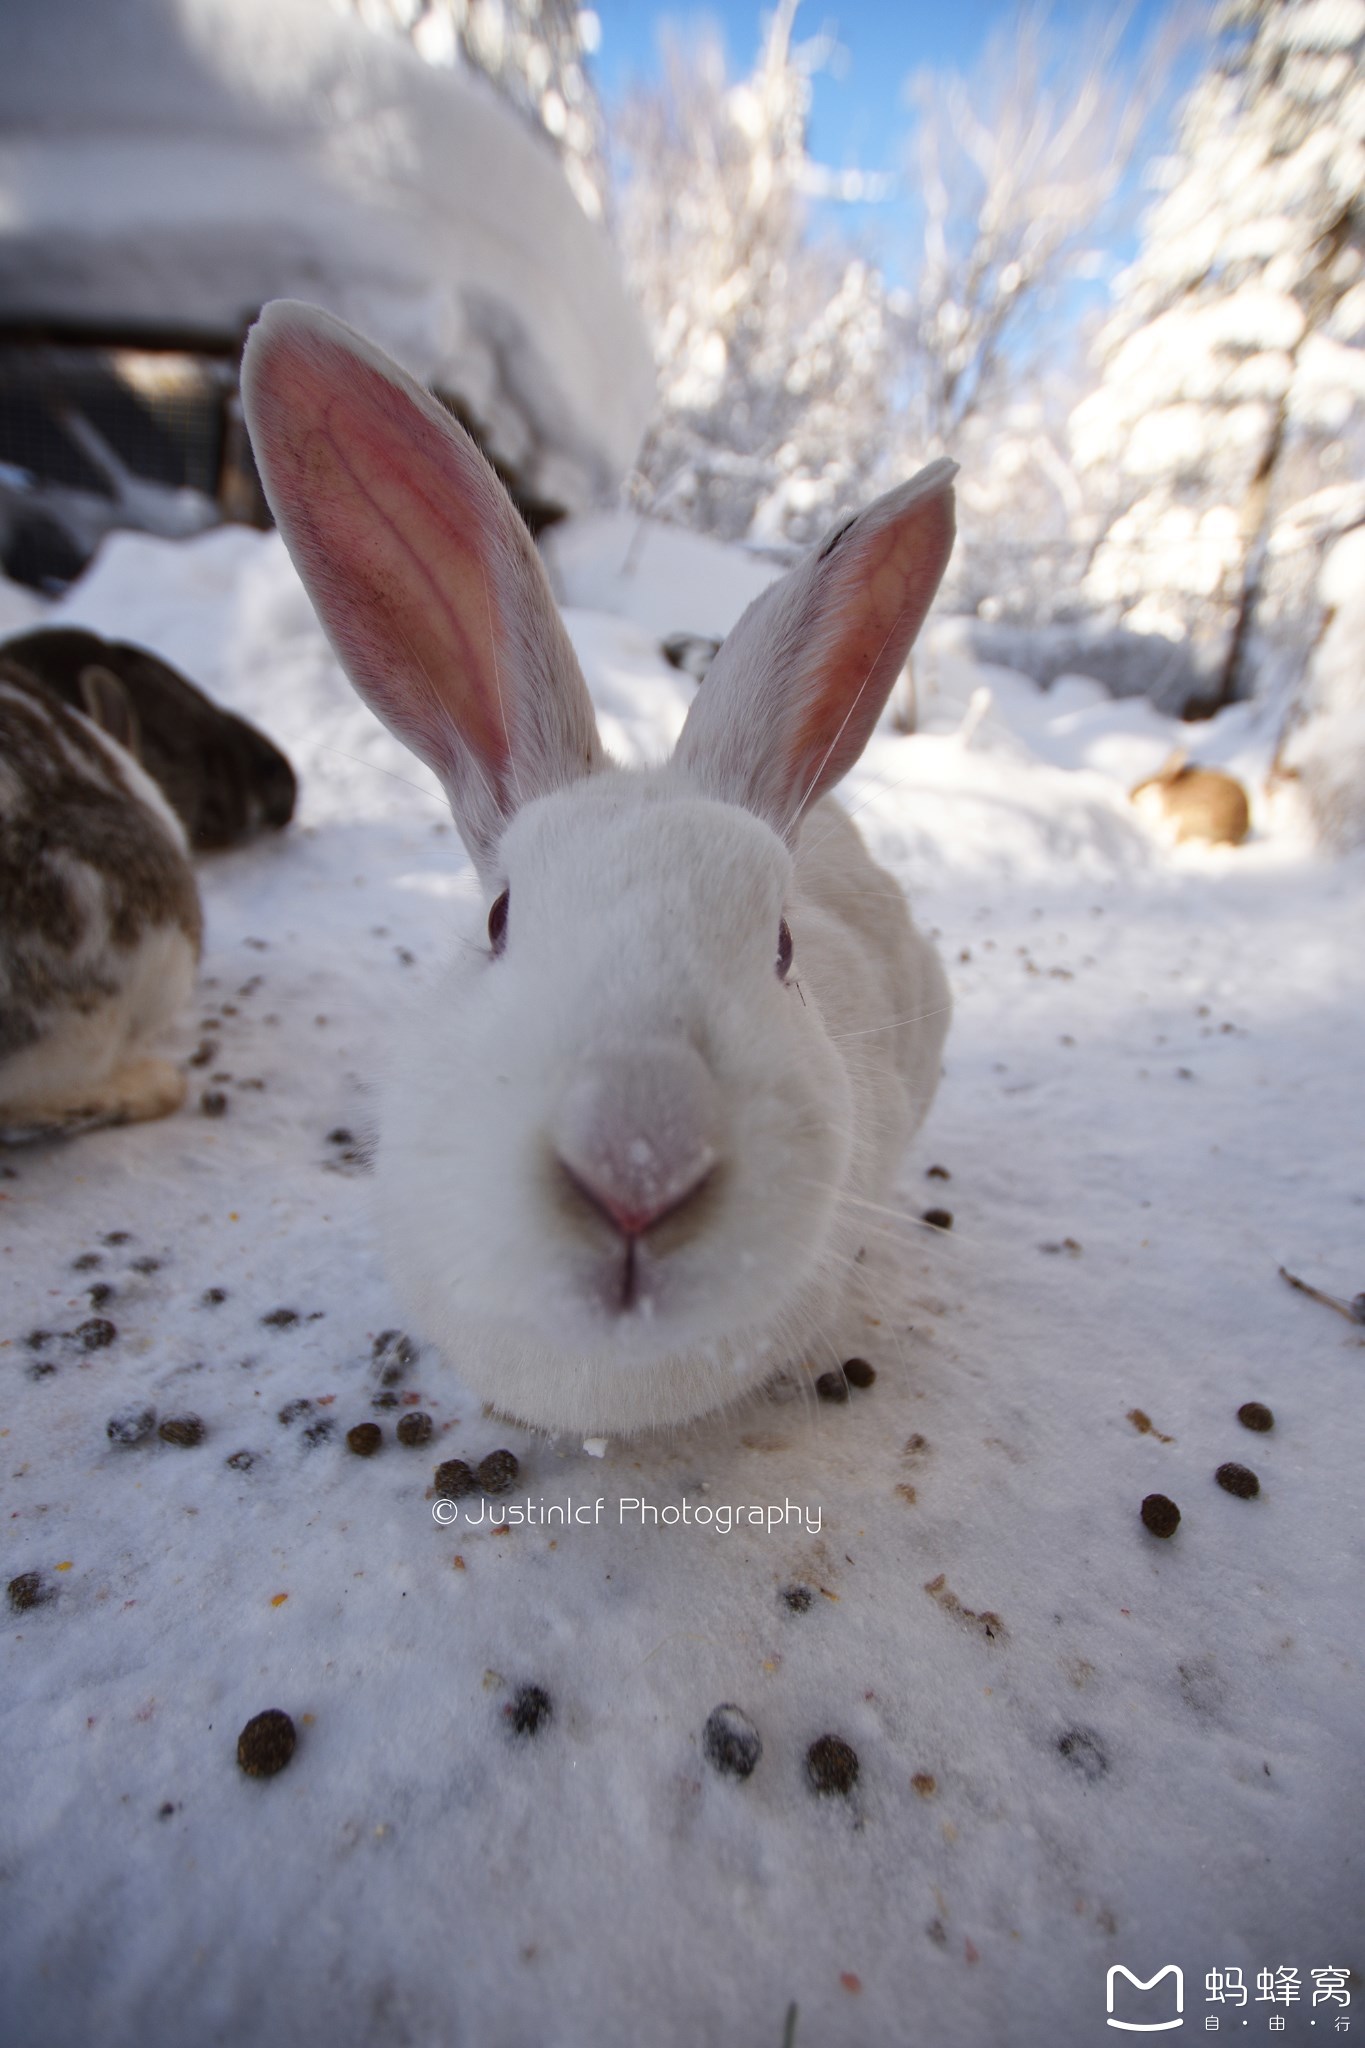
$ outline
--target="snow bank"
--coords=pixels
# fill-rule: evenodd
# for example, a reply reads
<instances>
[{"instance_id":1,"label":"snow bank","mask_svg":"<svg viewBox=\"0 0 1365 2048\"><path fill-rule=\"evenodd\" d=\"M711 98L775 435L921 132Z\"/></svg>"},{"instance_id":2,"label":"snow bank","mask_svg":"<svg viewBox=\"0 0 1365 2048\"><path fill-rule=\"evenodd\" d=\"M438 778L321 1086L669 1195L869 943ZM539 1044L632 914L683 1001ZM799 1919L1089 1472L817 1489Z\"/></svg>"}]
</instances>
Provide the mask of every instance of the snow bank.
<instances>
[{"instance_id":1,"label":"snow bank","mask_svg":"<svg viewBox=\"0 0 1365 2048\"><path fill-rule=\"evenodd\" d=\"M0 303L8 318L236 336L268 297L296 295L326 306L373 336L422 378L458 395L529 493L575 508L609 493L633 458L654 396L650 354L605 237L575 202L551 149L473 79L428 68L404 41L373 35L322 0L72 0L57 14L41 9L0 9Z\"/></svg>"},{"instance_id":2,"label":"snow bank","mask_svg":"<svg viewBox=\"0 0 1365 2048\"><path fill-rule=\"evenodd\" d=\"M1327 611L1327 621L1312 657L1296 711L1296 725L1285 746L1280 765L1297 777L1318 829L1327 843L1340 849L1365 844L1365 527L1344 535L1328 554L1319 583L1319 595Z\"/></svg>"}]
</instances>

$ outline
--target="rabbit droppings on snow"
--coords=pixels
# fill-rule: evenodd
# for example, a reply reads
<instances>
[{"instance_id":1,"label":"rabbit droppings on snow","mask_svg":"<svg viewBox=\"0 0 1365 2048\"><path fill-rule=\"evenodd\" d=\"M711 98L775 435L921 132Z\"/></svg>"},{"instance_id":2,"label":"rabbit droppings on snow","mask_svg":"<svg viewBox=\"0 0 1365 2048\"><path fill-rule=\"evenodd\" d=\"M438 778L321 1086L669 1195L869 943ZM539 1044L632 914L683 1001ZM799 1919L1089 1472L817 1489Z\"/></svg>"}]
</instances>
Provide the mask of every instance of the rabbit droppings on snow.
<instances>
[{"instance_id":1,"label":"rabbit droppings on snow","mask_svg":"<svg viewBox=\"0 0 1365 2048\"><path fill-rule=\"evenodd\" d=\"M313 307L274 302L248 338L242 387L257 460L277 522L342 662L370 707L438 773L487 895L487 944L463 944L398 1048L381 1102L376 1183L390 1272L414 1315L478 1396L531 1425L618 1434L689 1420L755 1389L793 1357L828 1364L849 1271L936 1089L951 999L935 951L911 924L899 886L870 859L852 822L823 795L859 757L946 566L953 539L952 463L940 461L848 523L748 609L718 653L667 766L625 771L605 757L582 674L530 538L482 455L435 401L366 340Z\"/></svg>"},{"instance_id":2,"label":"rabbit droppings on snow","mask_svg":"<svg viewBox=\"0 0 1365 2048\"><path fill-rule=\"evenodd\" d=\"M146 1046L179 1009L193 987L202 933L200 904L183 830L160 791L129 750L135 727L127 697L113 675L96 669L87 685L85 714L65 706L21 665L0 658L0 1140L164 1116L181 1105L185 1078L169 1061L148 1054Z\"/></svg>"}]
</instances>

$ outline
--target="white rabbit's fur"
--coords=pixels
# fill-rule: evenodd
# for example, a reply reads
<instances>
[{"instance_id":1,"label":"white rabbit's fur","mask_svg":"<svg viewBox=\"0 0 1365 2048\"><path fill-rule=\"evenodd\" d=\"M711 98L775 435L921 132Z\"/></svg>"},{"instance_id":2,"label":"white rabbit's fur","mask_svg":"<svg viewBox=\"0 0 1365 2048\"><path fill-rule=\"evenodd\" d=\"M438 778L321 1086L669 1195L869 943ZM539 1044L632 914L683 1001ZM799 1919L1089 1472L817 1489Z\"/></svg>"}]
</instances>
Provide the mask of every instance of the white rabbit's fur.
<instances>
[{"instance_id":1,"label":"white rabbit's fur","mask_svg":"<svg viewBox=\"0 0 1365 2048\"><path fill-rule=\"evenodd\" d=\"M509 949L492 974L486 953L464 948L400 1051L385 1092L378 1172L388 1267L419 1321L477 1392L511 1415L547 1426L620 1433L681 1421L731 1401L816 1343L820 1369L855 1254L876 1222L857 1204L884 1200L907 1139L922 1119L936 1087L950 999L935 951L912 927L898 887L871 862L852 823L828 800L811 813L795 862L776 835L744 811L699 797L671 770L648 775L612 771L527 807L503 840L511 896ZM728 1167L708 1228L664 1257L635 1307L624 1316L595 1300L575 1219L562 1217L543 1184L544 1133L581 1044L608 1061L617 1046L678 1030L701 1040L720 1095ZM790 981L776 979L770 940L784 909L797 942ZM647 876L649 924L628 892L609 896L600 876Z\"/></svg>"},{"instance_id":2,"label":"white rabbit's fur","mask_svg":"<svg viewBox=\"0 0 1365 2048\"><path fill-rule=\"evenodd\" d=\"M670 765L628 772L604 761L582 680L529 540L468 439L372 347L312 308L272 306L249 343L243 384L258 460L277 518L354 682L383 718L438 769L490 900L509 890L505 944L466 943L413 1022L384 1087L376 1172L387 1258L400 1294L473 1391L533 1425L617 1434L682 1422L732 1401L796 1358L825 1367L851 1265L936 1087L950 997L934 948L912 927L901 893L824 790L858 756L936 585L952 541L950 465L939 465L871 508L753 606L717 656ZM795 942L789 977L774 971L782 920Z\"/></svg>"}]
</instances>

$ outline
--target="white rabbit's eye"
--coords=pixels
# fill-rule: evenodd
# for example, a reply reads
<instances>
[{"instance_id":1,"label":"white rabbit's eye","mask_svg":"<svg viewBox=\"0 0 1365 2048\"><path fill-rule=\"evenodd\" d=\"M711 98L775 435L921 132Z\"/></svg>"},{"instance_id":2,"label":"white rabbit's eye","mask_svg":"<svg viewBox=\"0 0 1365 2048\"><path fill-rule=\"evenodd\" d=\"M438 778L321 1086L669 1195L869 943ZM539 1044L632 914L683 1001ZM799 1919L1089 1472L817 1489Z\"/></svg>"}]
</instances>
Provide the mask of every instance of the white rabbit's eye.
<instances>
[{"instance_id":1,"label":"white rabbit's eye","mask_svg":"<svg viewBox=\"0 0 1365 2048\"><path fill-rule=\"evenodd\" d=\"M504 888L491 907L488 919L488 933L494 958L505 950L510 891Z\"/></svg>"},{"instance_id":2,"label":"white rabbit's eye","mask_svg":"<svg viewBox=\"0 0 1365 2048\"><path fill-rule=\"evenodd\" d=\"M785 918L780 920L776 961L776 971L780 980L786 980L792 962L793 952L793 943L791 933Z\"/></svg>"}]
</instances>

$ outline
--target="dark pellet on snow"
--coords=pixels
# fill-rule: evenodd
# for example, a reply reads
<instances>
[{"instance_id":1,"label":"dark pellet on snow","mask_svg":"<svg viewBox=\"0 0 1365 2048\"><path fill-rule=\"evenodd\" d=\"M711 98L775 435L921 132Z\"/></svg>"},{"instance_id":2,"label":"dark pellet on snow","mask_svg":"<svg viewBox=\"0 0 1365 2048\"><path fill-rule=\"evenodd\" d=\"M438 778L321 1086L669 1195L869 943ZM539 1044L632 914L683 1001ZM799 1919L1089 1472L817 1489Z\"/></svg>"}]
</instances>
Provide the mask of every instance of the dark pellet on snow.
<instances>
[{"instance_id":1,"label":"dark pellet on snow","mask_svg":"<svg viewBox=\"0 0 1365 2048\"><path fill-rule=\"evenodd\" d=\"M434 1484L436 1495L452 1499L458 1499L475 1490L478 1484L474 1473L464 1460L452 1459L442 1463L436 1468Z\"/></svg>"},{"instance_id":2,"label":"dark pellet on snow","mask_svg":"<svg viewBox=\"0 0 1365 2048\"><path fill-rule=\"evenodd\" d=\"M806 1754L805 1765L807 1778L812 1790L819 1794L847 1796L856 1784L860 1768L857 1754L851 1746L836 1735L825 1734L812 1743Z\"/></svg>"},{"instance_id":3,"label":"dark pellet on snow","mask_svg":"<svg viewBox=\"0 0 1365 2048\"><path fill-rule=\"evenodd\" d=\"M299 1311L290 1307L279 1307L261 1316L263 1326L281 1329L291 1327L299 1322Z\"/></svg>"},{"instance_id":4,"label":"dark pellet on snow","mask_svg":"<svg viewBox=\"0 0 1365 2048\"><path fill-rule=\"evenodd\" d=\"M705 1757L721 1774L743 1779L752 1773L762 1754L762 1740L757 1728L745 1713L735 1704L723 1703L712 1711L704 1726L702 1742Z\"/></svg>"},{"instance_id":5,"label":"dark pellet on snow","mask_svg":"<svg viewBox=\"0 0 1365 2048\"><path fill-rule=\"evenodd\" d=\"M348 1430L346 1438L347 1448L355 1455L368 1458L381 1448L384 1433L376 1423L357 1424Z\"/></svg>"},{"instance_id":6,"label":"dark pellet on snow","mask_svg":"<svg viewBox=\"0 0 1365 2048\"><path fill-rule=\"evenodd\" d=\"M389 1388L381 1388L371 1398L371 1407L378 1410L387 1410L392 1409L400 1405L400 1397L397 1392Z\"/></svg>"},{"instance_id":7,"label":"dark pellet on snow","mask_svg":"<svg viewBox=\"0 0 1365 2048\"><path fill-rule=\"evenodd\" d=\"M849 1385L861 1390L871 1387L876 1379L876 1371L867 1360L856 1357L844 1361L842 1370L845 1379Z\"/></svg>"},{"instance_id":8,"label":"dark pellet on snow","mask_svg":"<svg viewBox=\"0 0 1365 2048\"><path fill-rule=\"evenodd\" d=\"M1141 1503L1140 1516L1144 1526L1156 1537L1168 1538L1174 1534L1181 1520L1180 1510L1176 1504L1163 1494L1153 1493L1145 1497Z\"/></svg>"},{"instance_id":9,"label":"dark pellet on snow","mask_svg":"<svg viewBox=\"0 0 1365 2048\"><path fill-rule=\"evenodd\" d=\"M512 1700L504 1706L503 1713L515 1734L532 1737L553 1716L553 1704L549 1694L539 1686L529 1685L520 1688Z\"/></svg>"},{"instance_id":10,"label":"dark pellet on snow","mask_svg":"<svg viewBox=\"0 0 1365 2048\"><path fill-rule=\"evenodd\" d=\"M345 1127L337 1127L328 1133L326 1142L339 1146L352 1146L355 1141L353 1133Z\"/></svg>"},{"instance_id":11,"label":"dark pellet on snow","mask_svg":"<svg viewBox=\"0 0 1365 2048\"><path fill-rule=\"evenodd\" d=\"M246 1471L251 1469L255 1461L254 1455L250 1450L242 1449L230 1455L226 1460L226 1464L232 1469L240 1471Z\"/></svg>"},{"instance_id":12,"label":"dark pellet on snow","mask_svg":"<svg viewBox=\"0 0 1365 2048\"><path fill-rule=\"evenodd\" d=\"M209 1287L203 1294L201 1298L202 1304L208 1306L214 1306L219 1305L227 1299L226 1291L219 1287Z\"/></svg>"},{"instance_id":13,"label":"dark pellet on snow","mask_svg":"<svg viewBox=\"0 0 1365 2048\"><path fill-rule=\"evenodd\" d=\"M200 1042L195 1051L189 1058L188 1063L192 1068L201 1068L210 1064L217 1056L218 1048L213 1042L205 1040Z\"/></svg>"},{"instance_id":14,"label":"dark pellet on snow","mask_svg":"<svg viewBox=\"0 0 1365 2048\"><path fill-rule=\"evenodd\" d=\"M125 1230L115 1230L104 1235L102 1242L107 1246L116 1247L125 1244L131 1241L132 1234Z\"/></svg>"},{"instance_id":15,"label":"dark pellet on snow","mask_svg":"<svg viewBox=\"0 0 1365 2048\"><path fill-rule=\"evenodd\" d=\"M318 1448L329 1442L334 1437L335 1425L330 1418L323 1418L313 1424L302 1432L302 1441L310 1448Z\"/></svg>"},{"instance_id":16,"label":"dark pellet on snow","mask_svg":"<svg viewBox=\"0 0 1365 2048\"><path fill-rule=\"evenodd\" d=\"M797 1584L783 1589L780 1597L784 1604L792 1613L803 1613L809 1610L812 1604L813 1594L809 1587Z\"/></svg>"},{"instance_id":17,"label":"dark pellet on snow","mask_svg":"<svg viewBox=\"0 0 1365 2048\"><path fill-rule=\"evenodd\" d=\"M1266 1405L1257 1401L1250 1401L1241 1405L1237 1411L1237 1419L1246 1429L1263 1433L1271 1430L1274 1425L1273 1413Z\"/></svg>"},{"instance_id":18,"label":"dark pellet on snow","mask_svg":"<svg viewBox=\"0 0 1365 2048\"><path fill-rule=\"evenodd\" d=\"M941 1230L952 1230L954 1221L952 1212L945 1209L936 1207L923 1212L922 1221L928 1225Z\"/></svg>"},{"instance_id":19,"label":"dark pellet on snow","mask_svg":"<svg viewBox=\"0 0 1365 2048\"><path fill-rule=\"evenodd\" d=\"M1089 1731L1072 1729L1057 1738L1056 1748L1061 1757L1088 1782L1096 1782L1105 1775L1108 1769L1108 1758L1097 1736Z\"/></svg>"},{"instance_id":20,"label":"dark pellet on snow","mask_svg":"<svg viewBox=\"0 0 1365 2048\"><path fill-rule=\"evenodd\" d=\"M212 1118L221 1118L227 1113L229 1105L229 1097L222 1090L211 1089L203 1092L200 1097L199 1106L202 1115Z\"/></svg>"},{"instance_id":21,"label":"dark pellet on snow","mask_svg":"<svg viewBox=\"0 0 1365 2048\"><path fill-rule=\"evenodd\" d=\"M478 1465L476 1475L478 1485L485 1493L497 1495L509 1491L519 1475L519 1463L514 1454L505 1449L498 1449L487 1455Z\"/></svg>"},{"instance_id":22,"label":"dark pellet on snow","mask_svg":"<svg viewBox=\"0 0 1365 2048\"><path fill-rule=\"evenodd\" d=\"M1237 1462L1229 1461L1219 1466L1214 1475L1217 1483L1221 1488L1239 1498L1248 1499L1258 1496L1260 1489L1259 1479L1253 1471Z\"/></svg>"},{"instance_id":23,"label":"dark pellet on snow","mask_svg":"<svg viewBox=\"0 0 1365 2048\"><path fill-rule=\"evenodd\" d=\"M16 1612L27 1612L56 1598L56 1590L39 1571L30 1571L19 1574L8 1582L8 1596L12 1609Z\"/></svg>"},{"instance_id":24,"label":"dark pellet on snow","mask_svg":"<svg viewBox=\"0 0 1365 2048\"><path fill-rule=\"evenodd\" d=\"M935 1164L926 1168L926 1177L947 1181L951 1179L950 1171L941 1165Z\"/></svg>"},{"instance_id":25,"label":"dark pellet on snow","mask_svg":"<svg viewBox=\"0 0 1365 2048\"><path fill-rule=\"evenodd\" d=\"M312 1410L312 1401L306 1397L299 1397L285 1404L278 1412L278 1420L287 1427Z\"/></svg>"},{"instance_id":26,"label":"dark pellet on snow","mask_svg":"<svg viewBox=\"0 0 1365 2048\"><path fill-rule=\"evenodd\" d=\"M243 1772L254 1777L271 1777L286 1767L294 1753L297 1737L293 1719L281 1709L268 1709L254 1716L242 1729L237 1743L237 1760Z\"/></svg>"},{"instance_id":27,"label":"dark pellet on snow","mask_svg":"<svg viewBox=\"0 0 1365 2048\"><path fill-rule=\"evenodd\" d=\"M162 1261L158 1258L147 1256L132 1262L132 1270L143 1275L151 1275L160 1270Z\"/></svg>"},{"instance_id":28,"label":"dark pellet on snow","mask_svg":"<svg viewBox=\"0 0 1365 2048\"><path fill-rule=\"evenodd\" d=\"M376 1337L373 1346L373 1359L379 1370L382 1384L392 1386L400 1382L409 1366L416 1362L421 1350L414 1340L400 1330L386 1330Z\"/></svg>"},{"instance_id":29,"label":"dark pellet on snow","mask_svg":"<svg viewBox=\"0 0 1365 2048\"><path fill-rule=\"evenodd\" d=\"M55 1334L48 1330L39 1328L33 1330L26 1335L23 1341L27 1348L34 1351L41 1351Z\"/></svg>"},{"instance_id":30,"label":"dark pellet on snow","mask_svg":"<svg viewBox=\"0 0 1365 2048\"><path fill-rule=\"evenodd\" d=\"M118 1332L113 1322L105 1318L91 1318L77 1327L73 1333L87 1352L107 1347L116 1340Z\"/></svg>"},{"instance_id":31,"label":"dark pellet on snow","mask_svg":"<svg viewBox=\"0 0 1365 2048\"><path fill-rule=\"evenodd\" d=\"M201 1417L191 1414L166 1419L159 1425L158 1434L164 1442L183 1448L193 1448L204 1441L206 1429Z\"/></svg>"},{"instance_id":32,"label":"dark pellet on snow","mask_svg":"<svg viewBox=\"0 0 1365 2048\"><path fill-rule=\"evenodd\" d=\"M117 1413L107 1421L106 1434L110 1443L123 1447L130 1447L145 1441L152 1433L156 1425L155 1408L148 1407L140 1409L133 1408Z\"/></svg>"},{"instance_id":33,"label":"dark pellet on snow","mask_svg":"<svg viewBox=\"0 0 1365 2048\"><path fill-rule=\"evenodd\" d=\"M397 1423L396 1434L399 1442L408 1447L421 1447L429 1441L433 1432L432 1418L424 1412L418 1411L405 1414Z\"/></svg>"},{"instance_id":34,"label":"dark pellet on snow","mask_svg":"<svg viewBox=\"0 0 1365 2048\"><path fill-rule=\"evenodd\" d=\"M88 1298L92 1306L97 1308L105 1306L112 1300L116 1298L116 1290L110 1283L100 1282L92 1286L88 1291Z\"/></svg>"},{"instance_id":35,"label":"dark pellet on snow","mask_svg":"<svg viewBox=\"0 0 1365 2048\"><path fill-rule=\"evenodd\" d=\"M77 1257L72 1263L72 1271L81 1272L96 1270L103 1265L102 1255L96 1252L88 1252Z\"/></svg>"},{"instance_id":36,"label":"dark pellet on snow","mask_svg":"<svg viewBox=\"0 0 1365 2048\"><path fill-rule=\"evenodd\" d=\"M415 1347L402 1331L395 1329L386 1329L375 1337L372 1344L372 1354L376 1361L381 1361L392 1353L403 1357L403 1362L410 1362L416 1355Z\"/></svg>"},{"instance_id":37,"label":"dark pellet on snow","mask_svg":"<svg viewBox=\"0 0 1365 2048\"><path fill-rule=\"evenodd\" d=\"M833 1371L829 1371L818 1376L814 1383L817 1396L824 1401L839 1403L846 1402L849 1397L848 1385L842 1373Z\"/></svg>"}]
</instances>

